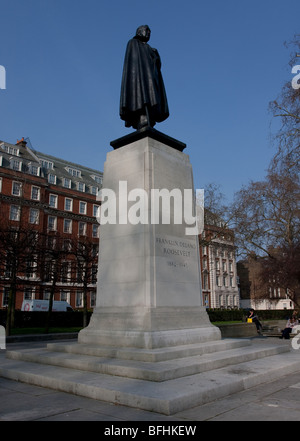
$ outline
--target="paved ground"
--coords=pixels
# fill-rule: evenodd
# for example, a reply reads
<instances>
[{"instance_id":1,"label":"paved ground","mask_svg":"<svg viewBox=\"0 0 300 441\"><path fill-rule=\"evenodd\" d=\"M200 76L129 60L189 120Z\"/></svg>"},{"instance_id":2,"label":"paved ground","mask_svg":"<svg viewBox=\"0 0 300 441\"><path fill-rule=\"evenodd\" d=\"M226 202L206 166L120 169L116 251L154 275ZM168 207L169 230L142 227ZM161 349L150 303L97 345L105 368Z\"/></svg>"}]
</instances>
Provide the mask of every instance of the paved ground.
<instances>
[{"instance_id":1,"label":"paved ground","mask_svg":"<svg viewBox=\"0 0 300 441\"><path fill-rule=\"evenodd\" d=\"M122 406L118 406L103 402L16 382L2 378L0 378L0 421L87 421L120 422L141 421L158 422L163 421L171 423L181 421L183 425L189 421L300 421L300 371L275 381L240 392L219 400L181 412L170 417L154 413ZM30 346L41 347L45 346L46 342L14 343L8 345L8 349L24 348ZM0 350L0 364L5 355L5 351ZM291 344L287 341L283 343L279 344Z\"/></svg>"}]
</instances>

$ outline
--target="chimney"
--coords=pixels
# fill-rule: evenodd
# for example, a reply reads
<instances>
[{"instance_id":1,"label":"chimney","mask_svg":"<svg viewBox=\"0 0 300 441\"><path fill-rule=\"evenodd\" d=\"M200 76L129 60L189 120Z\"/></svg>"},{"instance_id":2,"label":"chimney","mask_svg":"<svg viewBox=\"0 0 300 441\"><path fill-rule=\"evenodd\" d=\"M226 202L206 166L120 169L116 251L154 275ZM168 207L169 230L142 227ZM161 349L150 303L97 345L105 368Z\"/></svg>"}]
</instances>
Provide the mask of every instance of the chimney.
<instances>
[{"instance_id":1,"label":"chimney","mask_svg":"<svg viewBox=\"0 0 300 441\"><path fill-rule=\"evenodd\" d=\"M24 139L24 138L23 136L21 140L17 140L17 141L16 145L20 147L26 147L27 143Z\"/></svg>"}]
</instances>

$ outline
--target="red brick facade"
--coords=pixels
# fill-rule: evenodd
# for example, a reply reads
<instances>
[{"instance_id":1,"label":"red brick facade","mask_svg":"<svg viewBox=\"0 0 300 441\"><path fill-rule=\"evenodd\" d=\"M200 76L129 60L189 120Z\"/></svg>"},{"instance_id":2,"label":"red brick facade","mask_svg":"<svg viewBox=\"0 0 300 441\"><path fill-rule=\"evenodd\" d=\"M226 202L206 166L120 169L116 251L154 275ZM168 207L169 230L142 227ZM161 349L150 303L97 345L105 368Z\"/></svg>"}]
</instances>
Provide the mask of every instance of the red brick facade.
<instances>
[{"instance_id":1,"label":"red brick facade","mask_svg":"<svg viewBox=\"0 0 300 441\"><path fill-rule=\"evenodd\" d=\"M93 273L88 285L88 296L87 307L93 307L95 300L99 236L99 225L96 218L100 205L95 194L101 185L102 173L85 167L42 154L28 148L25 142L21 141L16 146L0 142L0 231L7 229L18 231L38 232L39 236L55 238L56 246L68 247L68 243L87 243L92 247L94 261L90 263L89 270ZM16 308L20 310L23 300L28 299L48 299L51 282L51 278L46 276L49 260L42 256L38 262L33 262L29 272L30 262L19 268L16 301ZM83 281L79 276L78 261L76 257L70 253L65 253L60 264L60 273L56 283L54 300L67 300L73 308L79 308L83 306ZM8 250L3 250L5 239L0 246L0 308L6 308L11 283Z\"/></svg>"}]
</instances>

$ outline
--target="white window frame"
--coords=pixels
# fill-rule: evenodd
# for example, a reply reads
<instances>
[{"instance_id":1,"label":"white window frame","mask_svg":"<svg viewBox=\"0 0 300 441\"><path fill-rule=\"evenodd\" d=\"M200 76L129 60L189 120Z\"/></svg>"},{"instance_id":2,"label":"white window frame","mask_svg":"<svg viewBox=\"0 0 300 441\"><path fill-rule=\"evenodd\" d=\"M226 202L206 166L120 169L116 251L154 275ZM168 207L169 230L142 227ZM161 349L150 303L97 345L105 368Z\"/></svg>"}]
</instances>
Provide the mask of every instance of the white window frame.
<instances>
[{"instance_id":1,"label":"white window frame","mask_svg":"<svg viewBox=\"0 0 300 441\"><path fill-rule=\"evenodd\" d=\"M22 183L21 183L17 181L12 181L12 193L10 193L14 196L20 197L22 192Z\"/></svg>"},{"instance_id":2,"label":"white window frame","mask_svg":"<svg viewBox=\"0 0 300 441\"><path fill-rule=\"evenodd\" d=\"M71 189L71 181L72 183L71 179L67 178L63 178L63 187L66 188Z\"/></svg>"},{"instance_id":3,"label":"white window frame","mask_svg":"<svg viewBox=\"0 0 300 441\"><path fill-rule=\"evenodd\" d=\"M57 218L58 217L54 216L49 215L48 218L48 224L47 222L48 231L57 231ZM50 219L53 219L53 228L51 224L51 229L50 226Z\"/></svg>"},{"instance_id":4,"label":"white window frame","mask_svg":"<svg viewBox=\"0 0 300 441\"><path fill-rule=\"evenodd\" d=\"M65 211L72 212L73 210L73 199L68 197L65 197L65 202L64 207Z\"/></svg>"},{"instance_id":5,"label":"white window frame","mask_svg":"<svg viewBox=\"0 0 300 441\"><path fill-rule=\"evenodd\" d=\"M34 208L30 208L29 213L29 223L32 224L38 225L39 223L39 210Z\"/></svg>"},{"instance_id":6,"label":"white window frame","mask_svg":"<svg viewBox=\"0 0 300 441\"><path fill-rule=\"evenodd\" d=\"M48 183L52 185L56 185L57 181L57 176L51 173L49 173L48 176Z\"/></svg>"},{"instance_id":7,"label":"white window frame","mask_svg":"<svg viewBox=\"0 0 300 441\"><path fill-rule=\"evenodd\" d=\"M92 227L92 237L94 238L98 238L99 236L99 225L97 224L93 224Z\"/></svg>"},{"instance_id":8,"label":"white window frame","mask_svg":"<svg viewBox=\"0 0 300 441\"><path fill-rule=\"evenodd\" d=\"M79 213L85 215L87 214L87 203L83 201L79 201ZM84 208L84 210L81 209L82 205Z\"/></svg>"},{"instance_id":9,"label":"white window frame","mask_svg":"<svg viewBox=\"0 0 300 441\"><path fill-rule=\"evenodd\" d=\"M87 232L87 223L85 222L79 221L78 224L78 235L81 236L86 236Z\"/></svg>"},{"instance_id":10,"label":"white window frame","mask_svg":"<svg viewBox=\"0 0 300 441\"><path fill-rule=\"evenodd\" d=\"M57 208L58 204L58 196L54 194L49 194L49 206L53 208ZM52 203L53 201L55 203ZM52 199L52 202L51 201Z\"/></svg>"},{"instance_id":11,"label":"white window frame","mask_svg":"<svg viewBox=\"0 0 300 441\"><path fill-rule=\"evenodd\" d=\"M9 219L13 221L18 221L16 222L20 221L20 215L21 211L20 206L15 205L11 205L10 208L10 212ZM13 211L14 210L15 210L15 215L17 216L12 217Z\"/></svg>"},{"instance_id":12,"label":"white window frame","mask_svg":"<svg viewBox=\"0 0 300 441\"><path fill-rule=\"evenodd\" d=\"M40 201L41 194L40 187L33 185L32 184L31 191L31 200ZM36 194L33 193L37 192L36 193ZM38 197L35 197L36 196Z\"/></svg>"},{"instance_id":13,"label":"white window frame","mask_svg":"<svg viewBox=\"0 0 300 441\"><path fill-rule=\"evenodd\" d=\"M64 219L63 232L68 234L72 234L72 220L70 219Z\"/></svg>"}]
</instances>

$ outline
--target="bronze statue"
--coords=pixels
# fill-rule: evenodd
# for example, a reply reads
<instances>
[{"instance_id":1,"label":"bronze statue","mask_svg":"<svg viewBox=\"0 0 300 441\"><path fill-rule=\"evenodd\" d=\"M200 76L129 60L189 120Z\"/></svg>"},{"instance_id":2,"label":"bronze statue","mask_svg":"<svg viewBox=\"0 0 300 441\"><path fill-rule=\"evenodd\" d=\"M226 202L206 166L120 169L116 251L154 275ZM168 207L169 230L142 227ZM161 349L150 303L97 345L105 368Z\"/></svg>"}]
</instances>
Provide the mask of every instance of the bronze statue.
<instances>
[{"instance_id":1,"label":"bronze statue","mask_svg":"<svg viewBox=\"0 0 300 441\"><path fill-rule=\"evenodd\" d=\"M120 103L120 118L125 121L125 127L132 127L138 130L144 127L153 127L157 122L161 122L168 118L169 112L166 94L161 71L161 61L157 50L151 47L146 43L149 41L151 32L148 26L144 25L139 27L136 32L136 36L129 41L127 47L125 56L122 80Z\"/></svg>"}]
</instances>

